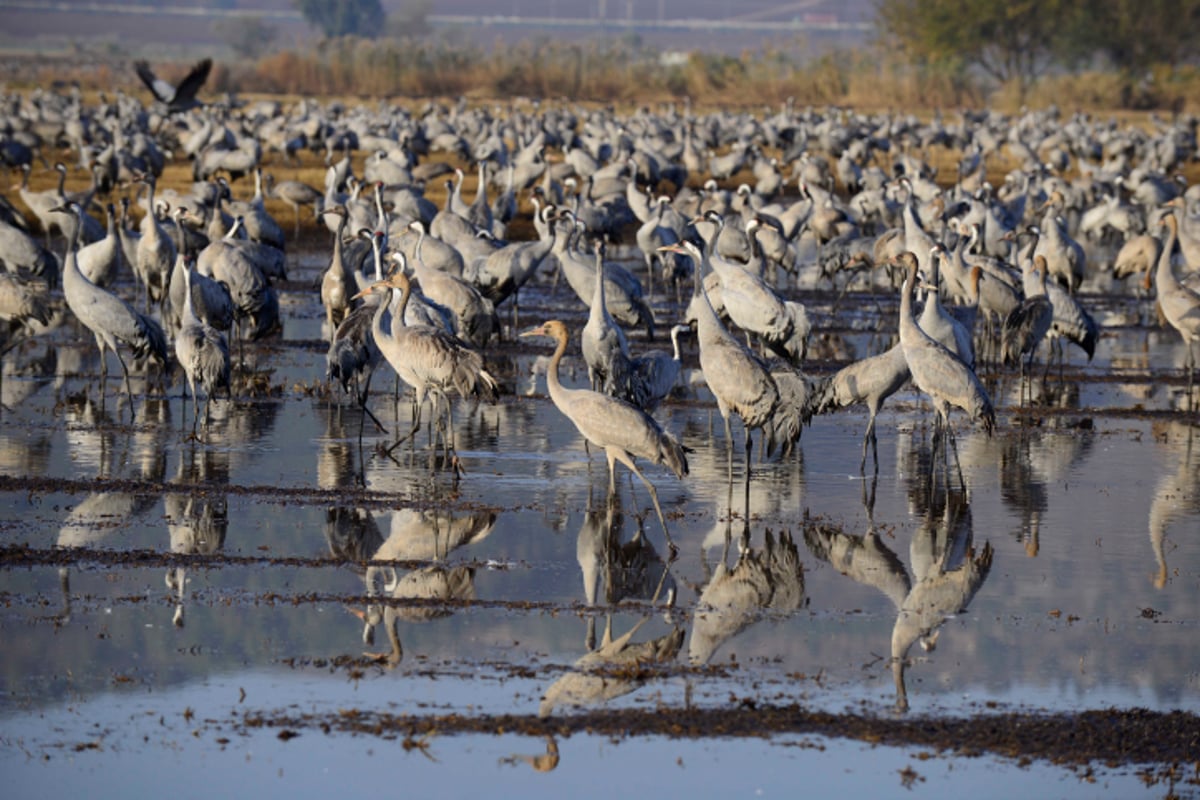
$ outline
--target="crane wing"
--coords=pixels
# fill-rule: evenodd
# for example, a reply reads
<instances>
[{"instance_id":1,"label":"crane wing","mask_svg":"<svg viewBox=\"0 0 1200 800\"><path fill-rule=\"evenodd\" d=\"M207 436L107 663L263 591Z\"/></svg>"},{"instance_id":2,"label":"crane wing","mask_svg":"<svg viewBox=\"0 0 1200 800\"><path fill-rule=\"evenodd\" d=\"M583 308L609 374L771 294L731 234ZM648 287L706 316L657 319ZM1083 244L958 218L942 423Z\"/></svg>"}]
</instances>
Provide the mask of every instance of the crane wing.
<instances>
[{"instance_id":1,"label":"crane wing","mask_svg":"<svg viewBox=\"0 0 1200 800\"><path fill-rule=\"evenodd\" d=\"M176 97L176 89L169 83L155 75L146 61L137 61L134 66L139 77L160 102L169 103Z\"/></svg>"},{"instance_id":2,"label":"crane wing","mask_svg":"<svg viewBox=\"0 0 1200 800\"><path fill-rule=\"evenodd\" d=\"M172 102L187 101L193 99L201 87L206 81L212 66L212 58L205 58L193 67L175 90L172 98Z\"/></svg>"}]
</instances>

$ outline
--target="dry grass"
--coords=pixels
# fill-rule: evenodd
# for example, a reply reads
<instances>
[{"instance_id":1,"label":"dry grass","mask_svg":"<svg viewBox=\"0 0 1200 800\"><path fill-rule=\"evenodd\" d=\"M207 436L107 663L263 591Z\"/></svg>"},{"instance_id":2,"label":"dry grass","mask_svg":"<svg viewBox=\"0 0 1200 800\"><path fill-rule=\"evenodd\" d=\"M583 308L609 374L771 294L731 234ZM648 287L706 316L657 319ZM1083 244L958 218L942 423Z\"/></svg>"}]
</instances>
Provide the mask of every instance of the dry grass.
<instances>
[{"instance_id":1,"label":"dry grass","mask_svg":"<svg viewBox=\"0 0 1200 800\"><path fill-rule=\"evenodd\" d=\"M732 55L693 52L682 64L662 60L660 51L629 39L603 39L580 43L560 42L542 37L489 49L432 36L426 40L333 38L314 48L271 53L253 62L222 62L215 67L207 88L216 92L263 93L370 98L467 96L506 99L521 97L563 98L612 104L652 103L689 97L695 102L738 109L780 103L790 96L803 105L833 105L872 109L926 109L988 106L1011 113L1022 105L1013 87L991 87L964 72L909 66L885 49L836 50L814 59L801 55L812 51L803 40ZM1159 68L1136 92L1123 91L1120 79L1112 73L1076 73L1044 78L1033 86L1024 102L1035 108L1055 103L1062 108L1106 112L1127 107L1200 112L1200 69L1182 66L1174 70ZM9 64L8 86L20 89L60 82L76 83L85 89L143 91L129 67L111 54L79 53L68 58L21 59ZM156 65L167 78L181 76L188 64Z\"/></svg>"}]
</instances>

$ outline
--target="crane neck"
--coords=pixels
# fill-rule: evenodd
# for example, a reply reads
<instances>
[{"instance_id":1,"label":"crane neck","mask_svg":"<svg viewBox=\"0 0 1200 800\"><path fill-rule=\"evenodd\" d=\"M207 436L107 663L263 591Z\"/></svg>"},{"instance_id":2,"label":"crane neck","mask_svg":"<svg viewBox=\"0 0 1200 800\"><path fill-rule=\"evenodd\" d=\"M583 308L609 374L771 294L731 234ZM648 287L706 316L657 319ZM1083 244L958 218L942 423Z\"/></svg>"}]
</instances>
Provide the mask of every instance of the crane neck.
<instances>
[{"instance_id":1,"label":"crane neck","mask_svg":"<svg viewBox=\"0 0 1200 800\"><path fill-rule=\"evenodd\" d=\"M373 259L375 281L383 281L382 260L382 255L378 237L372 235L371 240Z\"/></svg>"},{"instance_id":2,"label":"crane neck","mask_svg":"<svg viewBox=\"0 0 1200 800\"><path fill-rule=\"evenodd\" d=\"M568 336L565 329L556 337L556 346L551 358L547 371L547 388L552 399L558 398L563 390L559 377L559 366L565 354L568 344Z\"/></svg>"},{"instance_id":3,"label":"crane neck","mask_svg":"<svg viewBox=\"0 0 1200 800\"><path fill-rule=\"evenodd\" d=\"M912 336L919 330L914 317L912 305L917 281L917 264L913 263L907 270L907 277L901 294L899 314L899 329L902 339Z\"/></svg>"},{"instance_id":4,"label":"crane neck","mask_svg":"<svg viewBox=\"0 0 1200 800\"><path fill-rule=\"evenodd\" d=\"M195 311L191 288L191 267L185 258L180 254L179 261L183 272L185 292L184 303L184 317L189 320L199 318Z\"/></svg>"},{"instance_id":5,"label":"crane neck","mask_svg":"<svg viewBox=\"0 0 1200 800\"><path fill-rule=\"evenodd\" d=\"M345 231L348 225L349 215L341 213L335 234L335 239L333 245L333 255L331 261L334 264L342 264L343 260L344 244L343 239Z\"/></svg>"},{"instance_id":6,"label":"crane neck","mask_svg":"<svg viewBox=\"0 0 1200 800\"><path fill-rule=\"evenodd\" d=\"M1161 248L1155 271L1154 280L1156 290L1159 295L1176 290L1179 285L1171 265L1171 259L1177 243L1177 222L1174 216L1166 219L1164 226L1167 230L1167 234Z\"/></svg>"}]
</instances>

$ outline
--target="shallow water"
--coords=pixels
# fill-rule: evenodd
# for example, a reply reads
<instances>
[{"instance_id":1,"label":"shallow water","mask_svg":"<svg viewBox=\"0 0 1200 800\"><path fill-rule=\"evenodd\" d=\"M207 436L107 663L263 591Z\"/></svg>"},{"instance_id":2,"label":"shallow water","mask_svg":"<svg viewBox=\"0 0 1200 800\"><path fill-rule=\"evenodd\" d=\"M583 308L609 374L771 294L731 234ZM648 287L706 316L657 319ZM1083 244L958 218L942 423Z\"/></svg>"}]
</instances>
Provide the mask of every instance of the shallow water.
<instances>
[{"instance_id":1,"label":"shallow water","mask_svg":"<svg viewBox=\"0 0 1200 800\"><path fill-rule=\"evenodd\" d=\"M540 339L505 344L487 357L510 391L497 406L455 407L456 441L465 476L431 468L423 433L388 458L375 445L391 441L353 408L323 390L324 352L312 257L293 270L282 339L246 347L250 379L232 404L218 402L202 441L193 441L177 375L168 397L136 378L133 425L112 368L102 409L95 394L95 350L70 324L6 356L0 460L4 481L3 692L0 696L0 757L20 796L60 795L140 765L122 797L184 787L183 794L273 788L282 775L305 796L346 785L391 786L391 759L402 758L406 786L453 796L501 792L616 794L620 784L594 785L596 774L633 774L640 789L778 792L820 779L827 790L914 788L940 797L965 790L1001 797L1048 785L1060 796L1164 794L1117 767L1092 784L1070 769L995 758L923 760L918 749L783 733L764 739L571 736L556 739L553 777L538 775L513 755L546 753L537 736L464 734L408 741L301 728L293 741L245 724L254 715L338 715L355 709L414 715L567 714L569 666L610 635L666 648L662 670L641 659L634 682L619 674L574 689L585 707L661 709L765 704L888 716L905 697L912 715L948 717L1005 711L1132 708L1200 710L1200 449L1195 416L1183 412L1182 347L1175 332L1136 324L1134 303L1106 293L1091 299L1106 332L1090 365L1072 352L1062 380L1052 371L1033 415L1022 413L1014 374L991 379L1000 425L992 438L955 417L961 473L931 464L931 410L911 388L890 399L878 418L879 477L860 477L862 408L817 417L789 457L755 458L746 507L740 429L731 453L707 390L690 388L655 415L692 450L686 480L649 466L679 556L674 562L645 488L619 468L617 503L606 502L607 469L550 402L530 367L550 347ZM867 333L895 296L853 293L822 356L838 361L880 350L886 337ZM785 562L746 606L698 602L706 587L734 569L742 562ZM544 286L522 294L521 329L555 315L582 323L582 306ZM391 433L409 428L408 402L393 403L390 373L375 382L371 407ZM819 329L830 319L832 294L804 292ZM694 342L686 342L685 367L697 367ZM57 365L34 374L53 347ZM746 757L771 767L744 774Z\"/></svg>"}]
</instances>

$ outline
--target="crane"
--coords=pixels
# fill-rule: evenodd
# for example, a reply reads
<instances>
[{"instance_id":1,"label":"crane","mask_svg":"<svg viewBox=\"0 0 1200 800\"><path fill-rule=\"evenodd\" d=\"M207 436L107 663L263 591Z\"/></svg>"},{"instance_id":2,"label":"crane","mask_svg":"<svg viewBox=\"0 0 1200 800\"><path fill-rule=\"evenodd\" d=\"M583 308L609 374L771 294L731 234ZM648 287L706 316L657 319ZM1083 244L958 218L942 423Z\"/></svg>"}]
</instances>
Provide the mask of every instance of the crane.
<instances>
[{"instance_id":1,"label":"crane","mask_svg":"<svg viewBox=\"0 0 1200 800\"><path fill-rule=\"evenodd\" d=\"M873 449L875 470L878 471L878 452L875 431L877 415L885 400L905 385L910 380L910 370L901 345L897 343L887 351L852 363L820 382L810 397L807 413L813 415L859 403L865 403L869 411L869 419L863 440L860 473L864 473L868 444Z\"/></svg>"},{"instance_id":2,"label":"crane","mask_svg":"<svg viewBox=\"0 0 1200 800\"><path fill-rule=\"evenodd\" d=\"M652 412L675 389L682 368L679 339L680 334L692 332L690 326L685 324L677 324L671 328L672 353L656 350L645 353L632 359L631 364L631 379L635 404L648 412Z\"/></svg>"},{"instance_id":3,"label":"crane","mask_svg":"<svg viewBox=\"0 0 1200 800\"><path fill-rule=\"evenodd\" d=\"M913 251L904 251L895 259L908 276L901 290L900 321L899 325L900 341L913 381L922 392L930 396L938 413L939 421L938 433L946 432L953 444L953 431L949 424L949 412L952 405L963 409L974 419L981 420L989 436L995 428L995 415L992 403L985 389L974 372L962 359L924 332L916 321L912 306L917 281L918 261Z\"/></svg>"},{"instance_id":4,"label":"crane","mask_svg":"<svg viewBox=\"0 0 1200 800\"><path fill-rule=\"evenodd\" d=\"M166 338L160 325L156 320L135 310L121 298L92 284L80 271L75 257L81 226L77 226L63 265L63 290L68 306L84 326L92 332L100 352L101 366L101 394L103 398L107 374L106 351L111 350L117 357L124 375L126 394L133 399L128 370L119 348L120 344L130 348L135 357L151 356L165 367L169 359ZM82 209L76 202L57 209L79 215L84 214ZM131 422L135 412L131 404Z\"/></svg>"},{"instance_id":5,"label":"crane","mask_svg":"<svg viewBox=\"0 0 1200 800\"><path fill-rule=\"evenodd\" d=\"M735 262L710 256L708 262L720 277L721 295L725 311L737 326L748 333L753 334L776 354L794 364L803 359L807 348L807 339L811 329L804 307L792 301L784 301L760 275L756 275ZM724 228L724 218L714 212L709 212L705 218L717 226L717 237Z\"/></svg>"},{"instance_id":6,"label":"crane","mask_svg":"<svg viewBox=\"0 0 1200 800\"><path fill-rule=\"evenodd\" d=\"M626 336L608 312L606 305L605 286L607 282L602 278L604 246L598 239L594 244L596 268L596 277L593 283L594 291L591 299L588 319L581 333L581 349L588 371L591 388L633 402L632 385L632 361Z\"/></svg>"},{"instance_id":7,"label":"crane","mask_svg":"<svg viewBox=\"0 0 1200 800\"><path fill-rule=\"evenodd\" d=\"M197 382L203 387L206 394L205 413L205 429L208 425L210 406L213 395L222 388L230 398L230 358L228 344L223 334L197 315L192 297L192 265L185 258L180 266L184 280L184 297L180 319L180 328L175 339L175 352L177 360L184 369L193 400L193 436L196 430L199 414L197 394Z\"/></svg>"},{"instance_id":8,"label":"crane","mask_svg":"<svg viewBox=\"0 0 1200 800\"><path fill-rule=\"evenodd\" d=\"M211 58L205 58L193 66L186 76L177 85L173 85L155 75L146 61L138 61L133 65L139 77L150 90L156 100L164 104L169 114L184 112L203 104L196 99L196 94L206 81L211 70L212 62Z\"/></svg>"},{"instance_id":9,"label":"crane","mask_svg":"<svg viewBox=\"0 0 1200 800\"><path fill-rule=\"evenodd\" d=\"M1200 293L1180 282L1173 272L1171 259L1178 243L1178 221L1174 213L1163 216L1161 223L1167 230L1167 237L1163 245L1154 274L1155 289L1160 307L1169 324L1180 333L1187 351L1185 361L1189 410L1194 407L1193 389L1196 359L1193 347L1200 338Z\"/></svg>"},{"instance_id":10,"label":"crane","mask_svg":"<svg viewBox=\"0 0 1200 800\"><path fill-rule=\"evenodd\" d=\"M319 216L323 207L324 195L314 187L301 181L295 180L285 180L277 182L272 174L268 173L264 176L265 188L265 196L282 201L293 209L294 217L294 239L299 239L300 223L300 206L309 205L313 207L314 217Z\"/></svg>"},{"instance_id":11,"label":"crane","mask_svg":"<svg viewBox=\"0 0 1200 800\"><path fill-rule=\"evenodd\" d=\"M570 341L567 325L559 320L551 320L525 333L520 336L544 336L555 340L556 346L547 371L547 384L550 396L555 405L575 426L585 440L605 452L609 470L609 494L616 493L615 464L620 461L641 480L649 492L672 554L676 553L654 486L636 465L635 458L642 458L656 464L667 465L680 480L688 474L686 450L674 436L662 428L648 413L624 400L589 389L568 389L559 382L558 369Z\"/></svg>"},{"instance_id":12,"label":"crane","mask_svg":"<svg viewBox=\"0 0 1200 800\"><path fill-rule=\"evenodd\" d=\"M1054 310L1047 293L1045 258L1038 255L1042 267L1034 271L1035 279L1030 281L1031 288L1037 287L1037 293L1027 293L1023 301L1005 317L1002 327L1001 353L1003 364L1020 363L1023 378L1029 374L1036 349L1049 332L1054 320Z\"/></svg>"},{"instance_id":13,"label":"crane","mask_svg":"<svg viewBox=\"0 0 1200 800\"><path fill-rule=\"evenodd\" d=\"M717 402L724 424L726 440L729 445L728 470L730 483L733 475L732 436L729 419L731 413L741 418L745 432L746 481L745 490L748 501L752 431L764 428L779 407L780 394L776 382L762 362L726 330L715 313L704 289L704 268L710 259L693 243L685 240L682 244L668 245L665 250L688 255L697 266L694 276L694 306L697 310L696 324L701 368L706 382Z\"/></svg>"},{"instance_id":14,"label":"crane","mask_svg":"<svg viewBox=\"0 0 1200 800\"><path fill-rule=\"evenodd\" d=\"M411 386L416 394L416 411L412 430L388 448L388 452L416 433L420 426L420 408L427 396L433 395L435 418L440 406L444 404L445 414L444 442L448 451L453 452L451 408L447 394L452 390L463 396L495 402L499 385L484 367L482 355L445 330L431 326L406 324L404 316L411 292L411 285L407 276L398 271L383 280L375 283L362 292L360 296L376 293L388 296L398 293L390 329L385 332L382 327L383 314L389 303L379 302L372 320L371 330L380 352L404 382ZM460 470L455 456L454 465L456 473Z\"/></svg>"}]
</instances>

